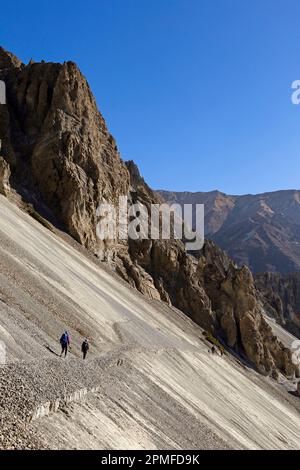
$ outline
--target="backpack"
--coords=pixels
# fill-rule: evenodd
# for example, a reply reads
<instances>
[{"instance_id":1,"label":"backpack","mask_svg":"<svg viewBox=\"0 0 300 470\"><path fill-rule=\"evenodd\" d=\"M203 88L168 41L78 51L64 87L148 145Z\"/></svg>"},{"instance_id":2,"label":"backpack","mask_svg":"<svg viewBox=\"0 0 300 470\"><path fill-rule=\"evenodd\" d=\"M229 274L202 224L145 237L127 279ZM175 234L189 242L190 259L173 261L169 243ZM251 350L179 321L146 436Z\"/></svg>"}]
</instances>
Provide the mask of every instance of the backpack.
<instances>
[{"instance_id":1,"label":"backpack","mask_svg":"<svg viewBox=\"0 0 300 470\"><path fill-rule=\"evenodd\" d=\"M61 335L60 343L63 344L67 344L68 342L68 335L67 337L66 333L63 333L62 337Z\"/></svg>"}]
</instances>

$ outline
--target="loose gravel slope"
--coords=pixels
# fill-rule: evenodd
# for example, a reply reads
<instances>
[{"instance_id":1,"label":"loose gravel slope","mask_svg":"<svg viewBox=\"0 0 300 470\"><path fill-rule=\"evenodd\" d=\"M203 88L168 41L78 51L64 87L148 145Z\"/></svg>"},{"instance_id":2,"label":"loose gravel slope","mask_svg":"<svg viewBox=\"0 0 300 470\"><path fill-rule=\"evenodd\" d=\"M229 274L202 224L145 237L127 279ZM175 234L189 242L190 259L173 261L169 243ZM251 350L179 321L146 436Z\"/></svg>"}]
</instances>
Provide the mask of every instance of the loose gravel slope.
<instances>
[{"instance_id":1,"label":"loose gravel slope","mask_svg":"<svg viewBox=\"0 0 300 470\"><path fill-rule=\"evenodd\" d=\"M6 364L0 367L0 448L192 448L214 449L229 448L300 448L300 429L299 400L270 379L261 377L252 370L240 365L233 357L212 355L203 338L201 329L180 312L157 302L149 302L86 254L81 248L47 229L1 196L0 203L0 339L5 345L7 353ZM59 349L58 338L66 328L72 333L72 351L66 360L58 358ZM90 337L91 349L88 360L84 362L80 355L80 344L85 336Z\"/></svg>"}]
</instances>

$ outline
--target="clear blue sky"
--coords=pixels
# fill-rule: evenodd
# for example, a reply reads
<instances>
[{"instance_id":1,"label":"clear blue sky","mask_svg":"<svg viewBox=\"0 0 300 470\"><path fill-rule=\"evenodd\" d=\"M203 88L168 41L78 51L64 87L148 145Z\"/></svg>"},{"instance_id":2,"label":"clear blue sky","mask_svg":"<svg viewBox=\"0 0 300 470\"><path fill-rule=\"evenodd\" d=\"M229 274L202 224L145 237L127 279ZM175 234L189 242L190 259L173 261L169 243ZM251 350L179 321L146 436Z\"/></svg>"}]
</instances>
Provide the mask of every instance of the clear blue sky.
<instances>
[{"instance_id":1,"label":"clear blue sky","mask_svg":"<svg viewBox=\"0 0 300 470\"><path fill-rule=\"evenodd\" d=\"M71 60L77 62L90 83L100 109L117 141L123 159L132 159L137 162L144 177L152 187L176 190L205 191L216 189L235 194L260 192L279 189L300 188L300 106L291 105L291 82L300 78L300 0L79 0L10 0L1 4L0 44L13 52L26 62L32 58L36 60L58 61Z\"/></svg>"}]
</instances>

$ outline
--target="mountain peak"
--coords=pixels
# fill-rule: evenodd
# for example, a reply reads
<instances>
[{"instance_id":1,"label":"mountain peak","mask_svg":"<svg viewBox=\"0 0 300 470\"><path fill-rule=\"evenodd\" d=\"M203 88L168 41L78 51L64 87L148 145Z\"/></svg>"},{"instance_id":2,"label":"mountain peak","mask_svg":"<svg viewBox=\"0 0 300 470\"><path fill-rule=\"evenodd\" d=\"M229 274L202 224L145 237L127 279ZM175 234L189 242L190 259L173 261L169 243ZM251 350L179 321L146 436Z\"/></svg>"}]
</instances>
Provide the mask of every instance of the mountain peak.
<instances>
[{"instance_id":1,"label":"mountain peak","mask_svg":"<svg viewBox=\"0 0 300 470\"><path fill-rule=\"evenodd\" d=\"M0 69L16 68L20 68L22 66L22 62L13 54L2 47L0 45Z\"/></svg>"}]
</instances>

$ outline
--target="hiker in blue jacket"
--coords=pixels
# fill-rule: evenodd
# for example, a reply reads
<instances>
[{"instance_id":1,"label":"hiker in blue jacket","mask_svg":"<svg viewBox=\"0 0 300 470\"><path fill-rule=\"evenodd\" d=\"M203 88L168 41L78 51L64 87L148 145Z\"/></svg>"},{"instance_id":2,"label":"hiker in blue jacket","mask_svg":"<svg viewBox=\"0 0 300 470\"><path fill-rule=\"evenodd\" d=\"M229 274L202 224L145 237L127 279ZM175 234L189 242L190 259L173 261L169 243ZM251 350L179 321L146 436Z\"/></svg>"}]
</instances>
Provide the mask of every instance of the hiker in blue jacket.
<instances>
[{"instance_id":1,"label":"hiker in blue jacket","mask_svg":"<svg viewBox=\"0 0 300 470\"><path fill-rule=\"evenodd\" d=\"M70 345L70 336L68 332L69 331L65 331L62 335L60 339L60 342L62 349L60 356L61 358L63 354L64 354L66 358L68 350L68 349Z\"/></svg>"}]
</instances>

